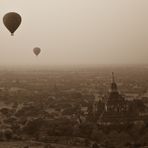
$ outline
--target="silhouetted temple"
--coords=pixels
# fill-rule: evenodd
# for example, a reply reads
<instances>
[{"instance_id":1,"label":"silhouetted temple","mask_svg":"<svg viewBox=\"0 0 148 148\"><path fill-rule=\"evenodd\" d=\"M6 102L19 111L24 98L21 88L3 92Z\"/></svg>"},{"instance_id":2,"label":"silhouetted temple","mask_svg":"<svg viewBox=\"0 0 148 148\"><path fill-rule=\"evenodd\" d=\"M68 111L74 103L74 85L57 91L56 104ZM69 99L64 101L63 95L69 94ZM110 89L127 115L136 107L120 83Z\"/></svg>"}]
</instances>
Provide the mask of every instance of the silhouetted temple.
<instances>
[{"instance_id":1,"label":"silhouetted temple","mask_svg":"<svg viewBox=\"0 0 148 148\"><path fill-rule=\"evenodd\" d=\"M107 124L105 125L114 124L124 124L125 122L129 122L138 121L138 113L135 108L135 111L133 105L133 104L125 99L119 92L118 89L117 85L115 81L114 73L112 73L112 81L110 91L107 98L105 98L104 109L100 115L99 114L98 124Z\"/></svg>"},{"instance_id":2,"label":"silhouetted temple","mask_svg":"<svg viewBox=\"0 0 148 148\"><path fill-rule=\"evenodd\" d=\"M119 94L117 84L115 82L114 73L112 73L112 80L110 92L107 100L107 105L106 107L107 111L112 112L119 113L127 111L128 107L123 96Z\"/></svg>"}]
</instances>

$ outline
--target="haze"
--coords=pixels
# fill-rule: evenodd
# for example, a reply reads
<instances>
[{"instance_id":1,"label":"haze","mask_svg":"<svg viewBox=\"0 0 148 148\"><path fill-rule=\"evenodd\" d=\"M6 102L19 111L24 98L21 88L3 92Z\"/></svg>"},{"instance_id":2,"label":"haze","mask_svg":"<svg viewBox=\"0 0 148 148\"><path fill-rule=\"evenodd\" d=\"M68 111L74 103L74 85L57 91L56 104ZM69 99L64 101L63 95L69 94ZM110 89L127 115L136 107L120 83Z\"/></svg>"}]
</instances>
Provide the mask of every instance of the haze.
<instances>
[{"instance_id":1,"label":"haze","mask_svg":"<svg viewBox=\"0 0 148 148\"><path fill-rule=\"evenodd\" d=\"M148 0L1 0L0 3L0 40L1 38L0 47L0 65L79 65L124 64L148 64ZM21 25L15 33L15 37L11 37L10 34L4 26L2 20L4 14L12 11L17 12L21 14L23 20ZM32 52L33 47L40 47L42 51L38 58Z\"/></svg>"}]
</instances>

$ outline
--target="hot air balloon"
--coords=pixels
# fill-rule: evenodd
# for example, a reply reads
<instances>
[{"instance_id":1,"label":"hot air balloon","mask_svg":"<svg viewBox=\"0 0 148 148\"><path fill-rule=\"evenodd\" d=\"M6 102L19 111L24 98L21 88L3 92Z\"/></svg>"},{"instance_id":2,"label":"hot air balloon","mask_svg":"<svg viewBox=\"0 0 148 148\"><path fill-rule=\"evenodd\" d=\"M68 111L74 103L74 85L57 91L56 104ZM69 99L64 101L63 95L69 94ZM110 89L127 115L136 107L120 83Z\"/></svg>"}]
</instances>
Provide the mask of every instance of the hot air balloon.
<instances>
[{"instance_id":1,"label":"hot air balloon","mask_svg":"<svg viewBox=\"0 0 148 148\"><path fill-rule=\"evenodd\" d=\"M39 47L35 47L33 50L34 54L37 56L40 54L41 50Z\"/></svg>"},{"instance_id":2,"label":"hot air balloon","mask_svg":"<svg viewBox=\"0 0 148 148\"><path fill-rule=\"evenodd\" d=\"M14 33L20 25L22 20L21 16L15 12L10 12L8 13L5 15L4 14L3 21L3 22L5 26L10 32L13 37Z\"/></svg>"}]
</instances>

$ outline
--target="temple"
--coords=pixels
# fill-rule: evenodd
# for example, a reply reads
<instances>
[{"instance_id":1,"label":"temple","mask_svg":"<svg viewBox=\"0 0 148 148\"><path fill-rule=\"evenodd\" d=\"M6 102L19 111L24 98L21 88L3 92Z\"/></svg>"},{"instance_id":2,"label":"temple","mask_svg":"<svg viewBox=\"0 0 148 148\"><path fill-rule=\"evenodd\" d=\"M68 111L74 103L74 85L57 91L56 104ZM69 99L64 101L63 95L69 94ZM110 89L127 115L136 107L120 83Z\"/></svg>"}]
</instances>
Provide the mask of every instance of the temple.
<instances>
[{"instance_id":1,"label":"temple","mask_svg":"<svg viewBox=\"0 0 148 148\"><path fill-rule=\"evenodd\" d=\"M133 122L138 120L138 112L135 112L137 111L133 109L133 104L125 99L120 93L119 94L117 83L116 85L115 76L113 72L112 75L112 80L110 90L108 94L107 98L103 99L105 100L103 104L104 104L104 109L102 111L99 115L97 123L102 125L119 124L123 124L127 122Z\"/></svg>"}]
</instances>

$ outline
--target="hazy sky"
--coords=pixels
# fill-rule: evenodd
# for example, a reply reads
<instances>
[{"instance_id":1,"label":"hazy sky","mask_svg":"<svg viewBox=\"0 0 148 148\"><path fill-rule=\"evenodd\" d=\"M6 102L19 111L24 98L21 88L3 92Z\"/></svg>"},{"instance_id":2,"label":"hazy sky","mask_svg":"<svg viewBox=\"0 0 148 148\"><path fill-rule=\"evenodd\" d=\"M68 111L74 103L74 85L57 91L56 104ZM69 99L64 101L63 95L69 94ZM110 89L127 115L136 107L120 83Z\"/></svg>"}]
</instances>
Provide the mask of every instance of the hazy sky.
<instances>
[{"instance_id":1,"label":"hazy sky","mask_svg":"<svg viewBox=\"0 0 148 148\"><path fill-rule=\"evenodd\" d=\"M73 65L112 64L148 64L148 0L0 0L0 40L0 65L49 65ZM16 32L14 37L11 37L9 33L4 26L2 20L4 14L12 11L17 12L21 14L23 20L21 25ZM32 52L32 49L37 46L41 47L42 51L39 57L35 57Z\"/></svg>"}]
</instances>

